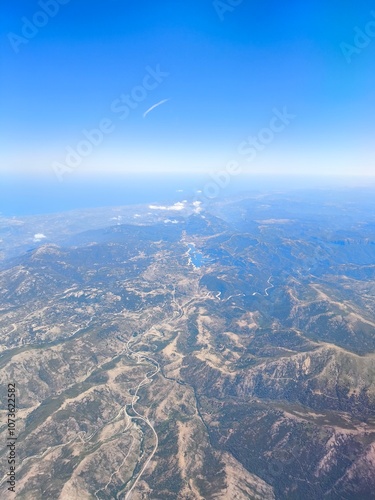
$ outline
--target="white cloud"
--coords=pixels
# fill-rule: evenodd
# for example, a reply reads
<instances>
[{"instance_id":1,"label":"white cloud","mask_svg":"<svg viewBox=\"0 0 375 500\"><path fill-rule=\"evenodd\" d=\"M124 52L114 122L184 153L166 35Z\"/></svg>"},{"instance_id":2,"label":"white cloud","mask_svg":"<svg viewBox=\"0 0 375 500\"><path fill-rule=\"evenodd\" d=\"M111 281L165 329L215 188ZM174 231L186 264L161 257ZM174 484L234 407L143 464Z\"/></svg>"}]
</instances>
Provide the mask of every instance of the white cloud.
<instances>
[{"instance_id":1,"label":"white cloud","mask_svg":"<svg viewBox=\"0 0 375 500\"><path fill-rule=\"evenodd\" d=\"M166 219L165 218L164 223L168 223L177 224L180 222L177 220Z\"/></svg>"},{"instance_id":2,"label":"white cloud","mask_svg":"<svg viewBox=\"0 0 375 500\"><path fill-rule=\"evenodd\" d=\"M32 241L36 242L39 242L44 239L47 238L43 233L36 233L34 236L34 240Z\"/></svg>"},{"instance_id":3,"label":"white cloud","mask_svg":"<svg viewBox=\"0 0 375 500\"><path fill-rule=\"evenodd\" d=\"M186 207L185 206L186 201L185 200L182 202L178 202L173 205L168 206L156 205L149 205L149 208L153 210L168 210L177 211L182 210Z\"/></svg>"},{"instance_id":4,"label":"white cloud","mask_svg":"<svg viewBox=\"0 0 375 500\"><path fill-rule=\"evenodd\" d=\"M195 208L194 212L196 213L200 213L202 209L202 207L200 206L202 202L200 201L195 201L194 200L193 205Z\"/></svg>"}]
</instances>

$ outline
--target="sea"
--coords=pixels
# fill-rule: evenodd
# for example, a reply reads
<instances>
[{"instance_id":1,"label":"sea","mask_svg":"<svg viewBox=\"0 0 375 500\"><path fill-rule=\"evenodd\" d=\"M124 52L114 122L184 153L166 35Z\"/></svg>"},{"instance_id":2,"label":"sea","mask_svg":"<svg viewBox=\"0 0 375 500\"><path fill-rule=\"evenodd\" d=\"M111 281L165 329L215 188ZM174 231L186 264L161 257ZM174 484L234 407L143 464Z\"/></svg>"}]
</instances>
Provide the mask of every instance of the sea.
<instances>
[{"instance_id":1,"label":"sea","mask_svg":"<svg viewBox=\"0 0 375 500\"><path fill-rule=\"evenodd\" d=\"M112 176L96 178L69 178L65 181L59 182L54 178L47 178L16 175L2 176L0 183L0 216L23 216L56 213L78 209L94 208L108 206L120 206L157 203L173 203L187 199L198 199L203 195L208 185L216 184L216 190L211 189L205 192L216 195L207 200L230 196L243 192L256 193L285 190L329 186L337 185L336 181L330 180L325 182L315 179L294 177L246 176L234 177L224 186L218 186L218 180L206 173L193 175L157 174L151 174Z\"/></svg>"},{"instance_id":2,"label":"sea","mask_svg":"<svg viewBox=\"0 0 375 500\"><path fill-rule=\"evenodd\" d=\"M0 216L22 216L55 213L78 209L82 209L109 206L118 206L166 202L176 202L193 196L204 183L204 179L176 176L145 175L141 176L123 176L116 178L112 178L68 180L61 183L55 180L28 177L24 178L15 176L3 178L0 184Z\"/></svg>"}]
</instances>

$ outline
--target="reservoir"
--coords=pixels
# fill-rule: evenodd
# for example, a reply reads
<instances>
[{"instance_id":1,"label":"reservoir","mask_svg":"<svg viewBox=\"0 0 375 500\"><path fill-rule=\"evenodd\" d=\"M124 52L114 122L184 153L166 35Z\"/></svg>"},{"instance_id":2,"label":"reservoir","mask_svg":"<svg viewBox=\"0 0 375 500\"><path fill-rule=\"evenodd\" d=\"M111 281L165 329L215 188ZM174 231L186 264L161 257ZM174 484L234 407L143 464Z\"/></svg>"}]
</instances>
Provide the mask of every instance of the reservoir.
<instances>
[{"instance_id":1,"label":"reservoir","mask_svg":"<svg viewBox=\"0 0 375 500\"><path fill-rule=\"evenodd\" d=\"M194 267L199 268L207 262L207 260L202 253L197 251L194 244L188 244L188 252L190 260L190 262Z\"/></svg>"}]
</instances>

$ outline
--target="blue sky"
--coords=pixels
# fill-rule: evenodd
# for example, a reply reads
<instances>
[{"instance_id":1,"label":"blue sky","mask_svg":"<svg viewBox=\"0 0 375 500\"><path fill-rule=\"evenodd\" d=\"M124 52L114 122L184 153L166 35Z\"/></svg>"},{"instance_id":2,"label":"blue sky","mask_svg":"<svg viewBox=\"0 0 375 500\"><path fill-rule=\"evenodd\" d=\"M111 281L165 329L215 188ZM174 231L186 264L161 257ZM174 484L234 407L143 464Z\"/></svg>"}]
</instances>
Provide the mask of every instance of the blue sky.
<instances>
[{"instance_id":1,"label":"blue sky","mask_svg":"<svg viewBox=\"0 0 375 500\"><path fill-rule=\"evenodd\" d=\"M47 0L3 2L1 21L1 81L0 85L2 174L28 174L49 179L55 179L54 164L67 165L67 148L74 149L85 138L84 131L96 129L105 119L109 129L77 166L68 165L68 175L80 177L135 172L201 172L223 168L228 161L235 160L244 165L244 171L265 174L299 174L372 175L374 171L375 36L375 5L371 1L352 2L315 0L282 2L270 1L197 0L152 2L146 1L97 0L93 2L66 0L64 5L58 5L56 15L36 15ZM286 109L296 117L261 150L253 162L239 153L239 145L269 126L275 111ZM165 74L155 87L143 94L139 89L150 70ZM374 26L360 48L354 44L355 28L365 29L372 19ZM127 113L120 113L118 100L133 93L139 99ZM25 20L43 24L30 39L23 35ZM342 48L343 41L354 48L350 63ZM146 110L164 99L162 104L143 116Z\"/></svg>"}]
</instances>

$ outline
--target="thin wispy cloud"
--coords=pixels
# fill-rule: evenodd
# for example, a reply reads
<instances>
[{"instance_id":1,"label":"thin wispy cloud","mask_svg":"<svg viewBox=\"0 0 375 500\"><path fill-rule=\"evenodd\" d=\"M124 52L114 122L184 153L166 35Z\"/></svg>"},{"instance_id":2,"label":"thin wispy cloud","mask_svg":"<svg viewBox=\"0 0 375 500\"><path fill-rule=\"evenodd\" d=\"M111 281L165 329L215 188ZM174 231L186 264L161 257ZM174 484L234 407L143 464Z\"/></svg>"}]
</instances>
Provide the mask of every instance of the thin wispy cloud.
<instances>
[{"instance_id":1,"label":"thin wispy cloud","mask_svg":"<svg viewBox=\"0 0 375 500\"><path fill-rule=\"evenodd\" d=\"M143 115L143 117L144 119L147 115L149 113L157 107L161 105L170 100L171 99L163 99L146 110Z\"/></svg>"}]
</instances>

